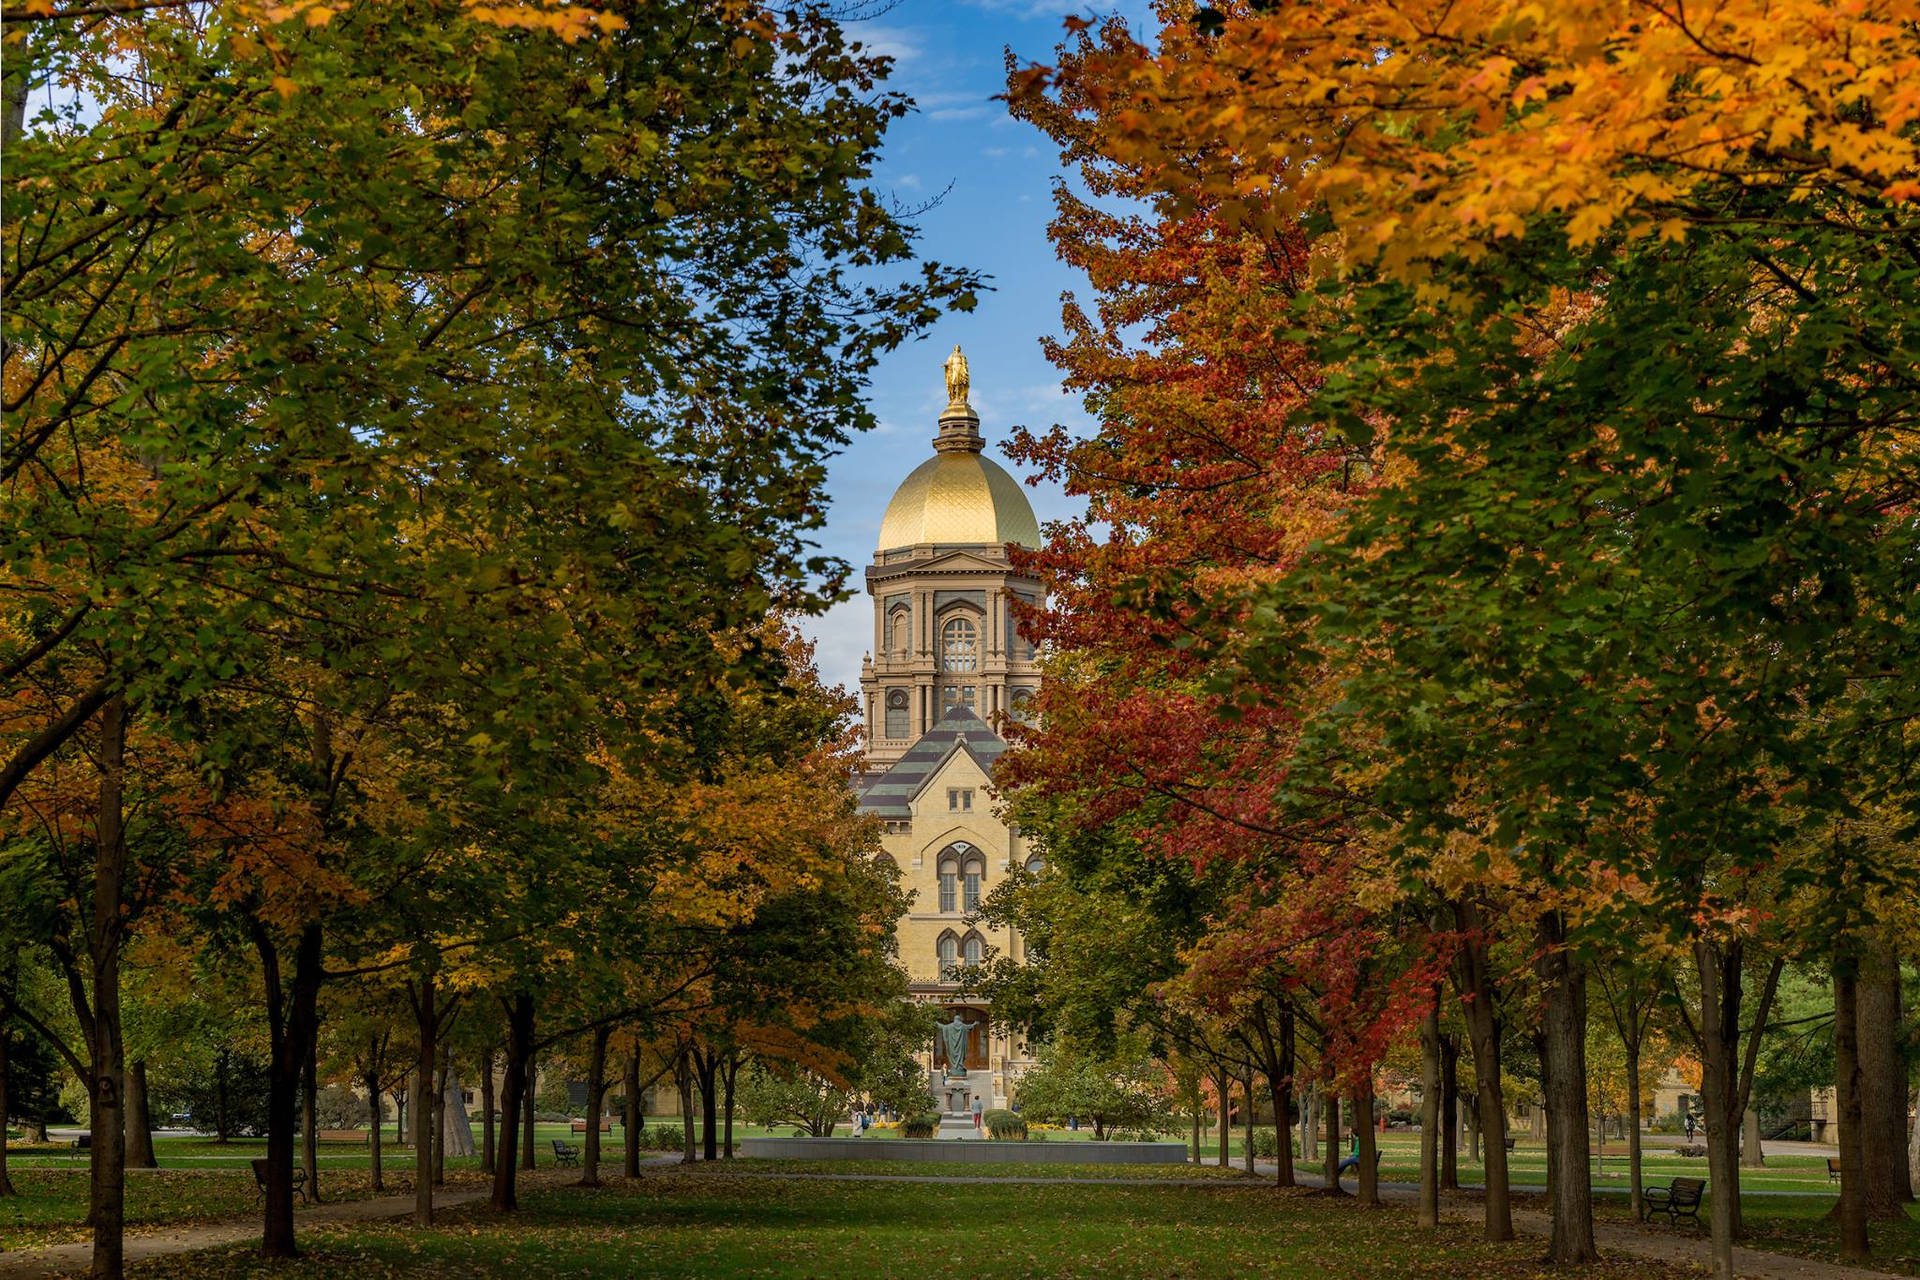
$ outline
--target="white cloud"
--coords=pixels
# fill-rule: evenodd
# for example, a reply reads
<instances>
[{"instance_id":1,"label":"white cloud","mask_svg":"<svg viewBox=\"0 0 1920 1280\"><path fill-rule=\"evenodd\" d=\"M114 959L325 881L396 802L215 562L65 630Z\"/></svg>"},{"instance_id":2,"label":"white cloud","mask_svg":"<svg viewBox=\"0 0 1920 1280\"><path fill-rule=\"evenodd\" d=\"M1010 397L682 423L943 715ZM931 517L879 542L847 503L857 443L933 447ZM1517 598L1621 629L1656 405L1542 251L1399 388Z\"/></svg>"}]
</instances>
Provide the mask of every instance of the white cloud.
<instances>
[{"instance_id":1,"label":"white cloud","mask_svg":"<svg viewBox=\"0 0 1920 1280\"><path fill-rule=\"evenodd\" d=\"M851 28L849 34L869 52L892 58L897 72L918 60L922 51L919 34L905 29L879 23L858 23Z\"/></svg>"},{"instance_id":2,"label":"white cloud","mask_svg":"<svg viewBox=\"0 0 1920 1280\"><path fill-rule=\"evenodd\" d=\"M816 644L815 659L823 681L829 685L841 685L850 692L857 692L862 660L871 650L874 619L872 601L863 592L832 607L824 615L798 620L799 630Z\"/></svg>"}]
</instances>

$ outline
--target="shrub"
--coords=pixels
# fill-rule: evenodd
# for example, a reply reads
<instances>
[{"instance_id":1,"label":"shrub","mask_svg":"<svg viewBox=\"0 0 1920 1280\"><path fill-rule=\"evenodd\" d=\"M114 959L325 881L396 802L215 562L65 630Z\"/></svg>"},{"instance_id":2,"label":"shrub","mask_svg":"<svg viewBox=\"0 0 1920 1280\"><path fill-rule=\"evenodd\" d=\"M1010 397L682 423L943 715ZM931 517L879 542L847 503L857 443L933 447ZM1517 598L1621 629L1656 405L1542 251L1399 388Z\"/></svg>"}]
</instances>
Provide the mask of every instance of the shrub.
<instances>
[{"instance_id":1,"label":"shrub","mask_svg":"<svg viewBox=\"0 0 1920 1280\"><path fill-rule=\"evenodd\" d=\"M640 1134L640 1144L642 1149L656 1151L680 1151L683 1147L683 1127L677 1123L661 1123L643 1127Z\"/></svg>"},{"instance_id":2,"label":"shrub","mask_svg":"<svg viewBox=\"0 0 1920 1280\"><path fill-rule=\"evenodd\" d=\"M939 1113L929 1111L905 1118L901 1125L901 1135L905 1138L928 1139L934 1137L938 1130L941 1118Z\"/></svg>"},{"instance_id":3,"label":"shrub","mask_svg":"<svg viewBox=\"0 0 1920 1280\"><path fill-rule=\"evenodd\" d=\"M1276 1132L1271 1127L1256 1127L1253 1136L1253 1148L1256 1158L1276 1158L1278 1153L1278 1144ZM1292 1146L1291 1133L1288 1137L1290 1150Z\"/></svg>"},{"instance_id":4,"label":"shrub","mask_svg":"<svg viewBox=\"0 0 1920 1280\"><path fill-rule=\"evenodd\" d=\"M988 1110L983 1114L983 1122L992 1138L998 1140L1024 1140L1028 1138L1028 1128L1024 1119L1017 1113L1010 1110L996 1108Z\"/></svg>"},{"instance_id":5,"label":"shrub","mask_svg":"<svg viewBox=\"0 0 1920 1280\"><path fill-rule=\"evenodd\" d=\"M1387 1111L1387 1120L1389 1125L1395 1125L1412 1126L1418 1123L1418 1117L1413 1110L1401 1108L1394 1108Z\"/></svg>"},{"instance_id":6,"label":"shrub","mask_svg":"<svg viewBox=\"0 0 1920 1280\"><path fill-rule=\"evenodd\" d=\"M1664 1134L1672 1134L1684 1132L1684 1116L1679 1110L1673 1110L1661 1114L1655 1118L1650 1127L1652 1132Z\"/></svg>"}]
</instances>

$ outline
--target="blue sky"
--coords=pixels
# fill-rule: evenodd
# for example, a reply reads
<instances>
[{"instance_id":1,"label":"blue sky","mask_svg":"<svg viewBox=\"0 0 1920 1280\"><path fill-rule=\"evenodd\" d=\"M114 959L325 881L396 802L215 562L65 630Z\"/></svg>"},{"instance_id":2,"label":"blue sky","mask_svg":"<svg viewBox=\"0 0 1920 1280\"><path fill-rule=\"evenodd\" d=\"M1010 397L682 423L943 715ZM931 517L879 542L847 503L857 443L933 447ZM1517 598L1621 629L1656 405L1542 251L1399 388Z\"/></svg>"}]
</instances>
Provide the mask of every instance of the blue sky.
<instances>
[{"instance_id":1,"label":"blue sky","mask_svg":"<svg viewBox=\"0 0 1920 1280\"><path fill-rule=\"evenodd\" d=\"M886 501L899 481L932 452L930 444L945 397L941 364L955 343L962 345L971 365L972 397L991 456L1026 481L999 449L1013 425L1086 427L1087 415L1060 387L1058 371L1044 358L1038 340L1059 330L1061 293L1083 290L1084 278L1056 261L1045 233L1052 207L1051 184L1061 170L1057 151L1039 131L1008 116L1005 105L992 99L1004 89L1003 50L1010 46L1022 61L1049 61L1070 6L1063 0L906 0L877 18L849 24L850 35L896 58L892 84L915 99L920 109L890 130L876 184L909 207L940 199L917 219L922 256L986 272L993 286L973 313L948 315L926 337L887 356L876 372L870 397L880 428L856 441L833 465L829 479L830 515L822 548L860 568L870 561ZM863 593L804 624L825 680L855 688L862 656L871 646L871 605ZM1057 487L1041 486L1028 489L1041 522L1071 513L1070 501ZM1120 7L1138 27L1144 7L1136 1Z\"/></svg>"}]
</instances>

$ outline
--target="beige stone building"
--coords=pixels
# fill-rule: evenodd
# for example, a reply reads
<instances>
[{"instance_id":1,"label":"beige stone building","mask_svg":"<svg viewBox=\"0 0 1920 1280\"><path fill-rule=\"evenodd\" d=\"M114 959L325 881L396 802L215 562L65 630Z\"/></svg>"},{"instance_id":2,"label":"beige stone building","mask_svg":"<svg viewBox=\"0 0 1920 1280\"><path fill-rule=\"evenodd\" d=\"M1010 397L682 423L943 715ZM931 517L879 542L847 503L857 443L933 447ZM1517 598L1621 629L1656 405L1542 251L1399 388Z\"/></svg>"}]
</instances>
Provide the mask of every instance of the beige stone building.
<instances>
[{"instance_id":1,"label":"beige stone building","mask_svg":"<svg viewBox=\"0 0 1920 1280\"><path fill-rule=\"evenodd\" d=\"M952 1011L974 1024L965 1061L972 1109L1006 1105L1012 1083L1030 1062L1020 1029L993 1024L983 1001L960 997L960 971L993 953L1022 958L1020 938L969 920L982 898L1016 868L1039 866L1025 840L997 815L992 768L1007 745L992 727L1019 716L1040 685L1035 649L1017 630L1013 600L1040 601L1039 582L1012 569L1007 545L1039 546L1039 530L1031 507L1017 480L984 456L979 420L968 400L968 370L958 347L946 365L949 403L940 418L932 456L899 484L886 510L866 585L874 606L874 642L860 679L867 741L866 770L858 782L862 809L884 822L883 846L916 899L898 927L899 952L915 999ZM937 1047L925 1060L930 1073L947 1065Z\"/></svg>"}]
</instances>

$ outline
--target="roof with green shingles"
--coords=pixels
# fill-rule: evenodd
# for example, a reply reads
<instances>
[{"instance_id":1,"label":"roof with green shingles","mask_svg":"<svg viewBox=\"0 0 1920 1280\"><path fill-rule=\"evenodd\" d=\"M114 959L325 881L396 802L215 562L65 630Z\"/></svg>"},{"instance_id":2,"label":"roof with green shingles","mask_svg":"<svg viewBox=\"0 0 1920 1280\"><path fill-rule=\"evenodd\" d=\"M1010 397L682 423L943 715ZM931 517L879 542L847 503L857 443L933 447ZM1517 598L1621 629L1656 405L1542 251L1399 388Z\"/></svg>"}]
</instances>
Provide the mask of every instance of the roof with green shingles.
<instances>
[{"instance_id":1,"label":"roof with green shingles","mask_svg":"<svg viewBox=\"0 0 1920 1280\"><path fill-rule=\"evenodd\" d=\"M995 761L1008 749L1005 741L968 709L954 707L885 772L865 775L858 781L860 811L886 818L910 818L912 800L954 751L966 751L990 778Z\"/></svg>"}]
</instances>

